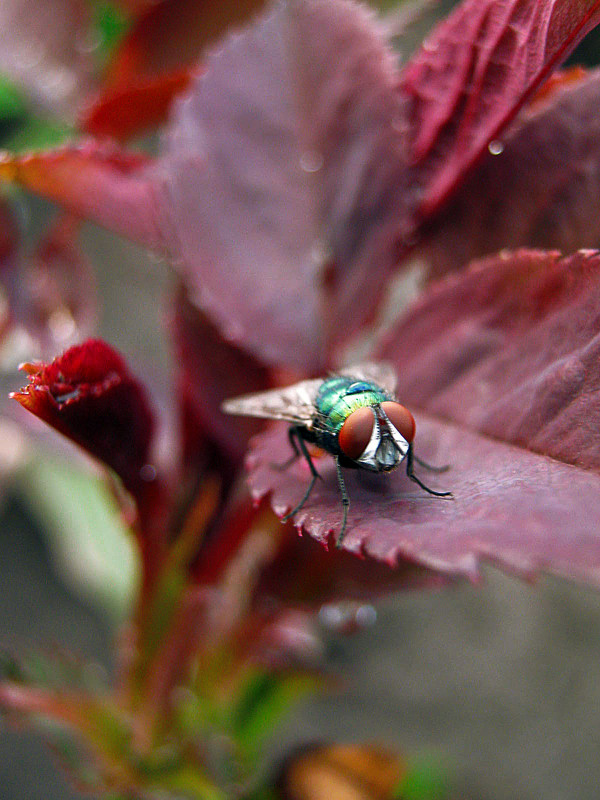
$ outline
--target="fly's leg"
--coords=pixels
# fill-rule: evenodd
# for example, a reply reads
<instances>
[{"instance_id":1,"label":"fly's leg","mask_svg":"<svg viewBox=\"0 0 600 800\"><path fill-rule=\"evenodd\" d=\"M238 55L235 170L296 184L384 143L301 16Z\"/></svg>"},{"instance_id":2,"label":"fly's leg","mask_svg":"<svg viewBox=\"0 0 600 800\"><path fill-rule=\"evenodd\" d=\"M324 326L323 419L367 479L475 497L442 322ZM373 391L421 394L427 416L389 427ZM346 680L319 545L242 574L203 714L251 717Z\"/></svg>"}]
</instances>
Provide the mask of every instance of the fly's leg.
<instances>
[{"instance_id":1,"label":"fly's leg","mask_svg":"<svg viewBox=\"0 0 600 800\"><path fill-rule=\"evenodd\" d=\"M406 473L409 478L416 483L427 492L432 495L442 497L453 497L452 492L448 491L444 492L435 491L426 486L414 473L414 456L411 444L409 447L406 458L407 467L406 468Z\"/></svg>"},{"instance_id":2,"label":"fly's leg","mask_svg":"<svg viewBox=\"0 0 600 800\"><path fill-rule=\"evenodd\" d=\"M291 446L294 452L291 457L282 464L278 464L274 463L270 464L271 468L278 471L284 471L294 463L301 454L296 443L295 438L297 435L297 426L291 426L288 430L288 438Z\"/></svg>"},{"instance_id":3,"label":"fly's leg","mask_svg":"<svg viewBox=\"0 0 600 800\"><path fill-rule=\"evenodd\" d=\"M412 457L417 464L422 467L432 472L437 473L442 473L447 471L450 469L450 465L439 466L441 467L431 465L426 462L418 457L413 452Z\"/></svg>"},{"instance_id":4,"label":"fly's leg","mask_svg":"<svg viewBox=\"0 0 600 800\"><path fill-rule=\"evenodd\" d=\"M293 447L296 452L293 458L297 458L300 453L304 456L309 466L312 477L308 487L303 497L296 507L281 519L282 522L286 522L299 511L300 511L308 499L314 487L316 480L321 477L317 471L313 463L305 443L296 426L289 429L289 437ZM293 437L297 439L297 446ZM297 451L299 446L300 452Z\"/></svg>"},{"instance_id":5,"label":"fly's leg","mask_svg":"<svg viewBox=\"0 0 600 800\"><path fill-rule=\"evenodd\" d=\"M336 456L335 459L338 482L342 498L343 510L343 517L342 526L336 542L336 548L340 548L345 534L349 507L350 503L338 456Z\"/></svg>"}]
</instances>

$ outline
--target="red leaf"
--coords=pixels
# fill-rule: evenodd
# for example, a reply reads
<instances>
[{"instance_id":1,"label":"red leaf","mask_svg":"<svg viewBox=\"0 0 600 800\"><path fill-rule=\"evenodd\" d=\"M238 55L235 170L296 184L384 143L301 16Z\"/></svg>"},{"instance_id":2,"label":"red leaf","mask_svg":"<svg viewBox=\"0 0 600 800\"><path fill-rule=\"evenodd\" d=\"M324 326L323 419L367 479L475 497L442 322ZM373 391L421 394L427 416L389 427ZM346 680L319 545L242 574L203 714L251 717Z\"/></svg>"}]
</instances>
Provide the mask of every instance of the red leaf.
<instances>
[{"instance_id":1,"label":"red leaf","mask_svg":"<svg viewBox=\"0 0 600 800\"><path fill-rule=\"evenodd\" d=\"M445 199L488 145L514 116L527 98L546 76L600 20L600 1L594 0L464 0L444 22L437 27L405 70L402 80L402 90L412 98L412 157L417 167L423 189L420 211L423 216L431 214Z\"/></svg>"},{"instance_id":2,"label":"red leaf","mask_svg":"<svg viewBox=\"0 0 600 800\"><path fill-rule=\"evenodd\" d=\"M159 229L154 188L149 167L151 163L146 157L122 151L112 146L90 142L77 146L70 146L54 151L19 157L4 153L0 158L0 178L18 182L27 188L60 204L74 213L111 229L147 246L163 249L163 239Z\"/></svg>"},{"instance_id":3,"label":"red leaf","mask_svg":"<svg viewBox=\"0 0 600 800\"><path fill-rule=\"evenodd\" d=\"M344 547L390 562L400 558L451 573L477 577L480 558L490 560L527 575L542 569L600 584L600 538L596 529L600 505L600 363L600 254L583 253L564 259L555 254L526 251L490 259L433 287L396 326L378 356L394 362L400 379L398 397L417 412L416 453L428 462L452 465L445 475L431 475L419 467L418 474L432 489L451 489L455 500L433 498L410 483L400 469L388 477L348 471L346 477L351 504ZM272 468L272 463L283 462L290 453L285 430L278 428L256 438L248 460L252 493L257 499L270 492L273 509L281 516L299 502L310 478L303 459L283 473ZM316 463L321 476L308 502L294 519L320 541L327 542L331 531L340 530L342 507L332 458L326 457ZM430 418L417 409L438 415Z\"/></svg>"},{"instance_id":4,"label":"red leaf","mask_svg":"<svg viewBox=\"0 0 600 800\"><path fill-rule=\"evenodd\" d=\"M192 77L191 70L181 70L155 78L136 81L134 85L123 87L105 89L80 115L79 124L82 130L96 136L112 136L122 141L139 134L149 128L162 124L166 118L174 98L188 86Z\"/></svg>"},{"instance_id":5,"label":"red leaf","mask_svg":"<svg viewBox=\"0 0 600 800\"><path fill-rule=\"evenodd\" d=\"M122 89L153 78L166 77L169 73L176 72L195 63L208 43L220 37L230 26L239 25L266 3L262 0L167 0L160 0L148 6L135 21L112 60L107 78L107 86Z\"/></svg>"},{"instance_id":6,"label":"red leaf","mask_svg":"<svg viewBox=\"0 0 600 800\"><path fill-rule=\"evenodd\" d=\"M409 404L488 435L587 469L600 469L600 362L598 344L600 329L600 254L586 251L563 259L557 254L522 250L516 254L490 258L434 286L393 329L378 356L393 361L400 377L399 395Z\"/></svg>"},{"instance_id":7,"label":"red leaf","mask_svg":"<svg viewBox=\"0 0 600 800\"><path fill-rule=\"evenodd\" d=\"M450 462L452 468L442 476L431 477L423 470L417 473L433 488L452 490L455 499L433 498L407 480L402 467L387 477L346 470L345 478L351 503L343 548L393 564L407 560L451 575L478 579L480 560L492 561L523 576L531 576L539 569L600 584L600 539L596 528L600 512L600 480L599 476L488 438L417 413L417 454L437 465ZM271 493L271 503L278 516L288 512L301 499L310 477L304 463L297 463L284 473L271 469L272 462L283 462L290 452L285 428L281 426L255 438L248 460L251 490L255 499ZM327 456L316 465L323 480L318 482L303 510L296 514L295 523L326 545L341 527L342 505L333 460Z\"/></svg>"},{"instance_id":8,"label":"red leaf","mask_svg":"<svg viewBox=\"0 0 600 800\"><path fill-rule=\"evenodd\" d=\"M462 266L473 259L503 249L526 245L560 249L569 252L580 247L594 247L600 240L600 157L597 107L600 100L600 72L597 71L571 85L555 85L551 94L537 100L534 109L522 115L517 126L503 138L494 155L488 155L459 189L450 205L424 229L420 254L429 261L431 274L439 275Z\"/></svg>"},{"instance_id":9,"label":"red leaf","mask_svg":"<svg viewBox=\"0 0 600 800\"><path fill-rule=\"evenodd\" d=\"M166 179L165 209L174 250L181 256L183 275L196 294L195 299L233 342L240 342L266 363L291 364L306 370L322 367L331 341L341 334L334 320L344 318L344 337L368 317L379 294L383 278L397 264L396 241L408 200L404 178L403 102L396 92L397 75L392 57L367 10L344 0L312 0L288 5L281 4L240 35L229 39L206 62L207 70L176 108L164 164Z\"/></svg>"},{"instance_id":10,"label":"red leaf","mask_svg":"<svg viewBox=\"0 0 600 800\"><path fill-rule=\"evenodd\" d=\"M204 47L222 34L231 25L239 24L264 4L264 0L211 0L200 3L195 0L163 0L149 6L136 20L112 59L103 89L99 95L80 117L80 123L83 130L94 135L109 135L124 140L165 121L173 98L188 86L194 71L198 72L197 63Z\"/></svg>"},{"instance_id":11,"label":"red leaf","mask_svg":"<svg viewBox=\"0 0 600 800\"><path fill-rule=\"evenodd\" d=\"M83 344L73 347L49 364L27 364L23 366L29 376L29 386L11 395L27 409L110 467L120 476L126 486L135 496L144 484L143 467L147 464L154 423L143 388L131 374L121 356L103 341L89 340Z\"/></svg>"}]
</instances>

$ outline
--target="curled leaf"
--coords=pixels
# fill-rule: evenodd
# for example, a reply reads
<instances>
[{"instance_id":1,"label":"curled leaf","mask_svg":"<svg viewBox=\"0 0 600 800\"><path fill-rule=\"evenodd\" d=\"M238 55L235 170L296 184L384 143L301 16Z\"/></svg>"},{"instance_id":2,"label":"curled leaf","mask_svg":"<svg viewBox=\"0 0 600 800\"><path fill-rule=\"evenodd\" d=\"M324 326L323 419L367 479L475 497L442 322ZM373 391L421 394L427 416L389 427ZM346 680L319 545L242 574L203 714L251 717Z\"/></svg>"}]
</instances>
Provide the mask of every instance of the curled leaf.
<instances>
[{"instance_id":1,"label":"curled leaf","mask_svg":"<svg viewBox=\"0 0 600 800\"><path fill-rule=\"evenodd\" d=\"M99 340L89 340L83 344L71 348L49 364L26 364L22 366L29 376L29 385L11 395L29 411L82 447L115 471L135 495L143 485L146 477L152 477L150 470L143 470L148 462L154 422L143 387L130 372L122 357L110 346Z\"/></svg>"}]
</instances>

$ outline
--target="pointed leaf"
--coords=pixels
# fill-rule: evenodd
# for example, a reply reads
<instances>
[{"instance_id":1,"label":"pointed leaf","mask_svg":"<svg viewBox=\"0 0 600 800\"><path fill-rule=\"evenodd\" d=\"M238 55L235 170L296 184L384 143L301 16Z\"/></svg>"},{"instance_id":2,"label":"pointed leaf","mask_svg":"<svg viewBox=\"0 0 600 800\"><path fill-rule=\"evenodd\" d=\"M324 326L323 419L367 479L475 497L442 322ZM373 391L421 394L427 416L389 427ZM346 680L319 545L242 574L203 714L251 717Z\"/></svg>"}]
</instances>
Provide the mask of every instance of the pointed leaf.
<instances>
[{"instance_id":1,"label":"pointed leaf","mask_svg":"<svg viewBox=\"0 0 600 800\"><path fill-rule=\"evenodd\" d=\"M54 151L19 157L6 154L0 155L0 179L17 182L31 190L58 203L72 212L150 247L163 248L163 239L159 229L154 189L150 175L150 162L146 157L122 151L115 147L89 142L78 146L69 146Z\"/></svg>"},{"instance_id":2,"label":"pointed leaf","mask_svg":"<svg viewBox=\"0 0 600 800\"><path fill-rule=\"evenodd\" d=\"M505 444L418 413L416 445L420 456L431 463L450 463L451 469L442 476L431 477L423 469L416 473L432 488L454 492L454 499L431 497L409 481L401 468L387 477L346 470L345 479L351 503L343 548L393 564L406 560L452 575L478 579L480 560L492 561L525 577L541 569L600 585L600 537L596 526L600 511L600 476ZM281 426L256 438L248 459L252 495L258 499L270 492L273 509L281 516L299 503L311 477L303 462L282 473L272 469L272 462L284 459L289 451L286 432ZM317 464L321 476L304 508L294 516L295 522L323 544L331 544L342 523L342 504L333 461L329 456Z\"/></svg>"},{"instance_id":3,"label":"pointed leaf","mask_svg":"<svg viewBox=\"0 0 600 800\"><path fill-rule=\"evenodd\" d=\"M434 476L418 466L417 475L433 489L453 491L454 499L433 498L408 481L401 468L388 477L347 470L346 479L351 503L345 547L392 563L400 557L441 571L477 577L482 557L527 575L542 569L600 584L600 537L596 528L600 506L600 357L600 254L582 253L562 260L558 255L524 250L516 255L492 258L433 287L397 325L378 355L394 362L399 378L398 397L416 411L417 429L415 444L417 454L431 464L451 464L449 472ZM271 464L284 461L289 450L285 429L277 428L256 438L248 459L252 492L257 499L270 492L273 509L281 516L299 502L311 476L303 459L282 473ZM327 543L331 531L340 530L342 506L332 458L318 459L317 468L323 477L295 521L319 540ZM438 415L431 418L418 408Z\"/></svg>"},{"instance_id":4,"label":"pointed leaf","mask_svg":"<svg viewBox=\"0 0 600 800\"><path fill-rule=\"evenodd\" d=\"M452 203L425 229L420 254L428 260L432 274L437 275L459 268L475 258L506 248L524 246L555 247L567 252L583 247L595 247L600 240L600 153L597 108L600 101L600 71L587 75L570 76L570 83L554 86L550 95L544 96L518 120L518 126L495 144L494 155L487 155L453 197Z\"/></svg>"},{"instance_id":5,"label":"pointed leaf","mask_svg":"<svg viewBox=\"0 0 600 800\"><path fill-rule=\"evenodd\" d=\"M463 0L450 16L436 28L404 71L401 85L404 92L412 98L412 134L411 153L423 190L420 211L423 216L431 214L444 200L489 144L515 115L526 99L553 67L562 61L587 32L600 22L600 2L595 0Z\"/></svg>"},{"instance_id":6,"label":"pointed leaf","mask_svg":"<svg viewBox=\"0 0 600 800\"><path fill-rule=\"evenodd\" d=\"M183 273L198 302L231 341L238 342L269 363L284 363L310 370L324 365L325 349L341 332L329 321L344 317L344 336L368 317L378 296L383 278L396 264L396 238L407 201L403 178L405 145L402 124L405 106L395 87L398 78L391 52L385 45L371 13L347 0L307 0L280 4L240 35L228 39L206 62L207 71L177 105L164 162L166 184L163 205L175 252L181 256Z\"/></svg>"},{"instance_id":7,"label":"pointed leaf","mask_svg":"<svg viewBox=\"0 0 600 800\"><path fill-rule=\"evenodd\" d=\"M147 464L154 425L154 421L142 386L131 374L122 357L107 344L99 340L89 340L83 344L73 347L49 364L25 364L24 368L29 376L29 386L11 395L27 409L115 470L129 489L136 494L144 484L143 467Z\"/></svg>"}]
</instances>

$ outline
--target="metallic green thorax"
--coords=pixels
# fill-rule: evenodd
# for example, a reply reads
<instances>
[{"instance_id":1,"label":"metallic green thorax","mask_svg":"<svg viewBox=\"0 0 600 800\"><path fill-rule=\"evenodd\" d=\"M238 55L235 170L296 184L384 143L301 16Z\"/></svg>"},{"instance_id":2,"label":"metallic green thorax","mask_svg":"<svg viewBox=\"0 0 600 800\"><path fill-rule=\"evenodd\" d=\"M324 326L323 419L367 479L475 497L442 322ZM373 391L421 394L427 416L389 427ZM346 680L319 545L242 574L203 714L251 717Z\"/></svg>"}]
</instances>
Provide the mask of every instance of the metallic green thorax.
<instances>
[{"instance_id":1,"label":"metallic green thorax","mask_svg":"<svg viewBox=\"0 0 600 800\"><path fill-rule=\"evenodd\" d=\"M322 431L317 443L322 447L332 453L339 453L338 436L342 426L351 413L361 407L372 407L393 398L376 385L365 381L358 381L348 377L339 376L330 378L324 381L320 388L315 401L315 405L318 415L319 427Z\"/></svg>"}]
</instances>

